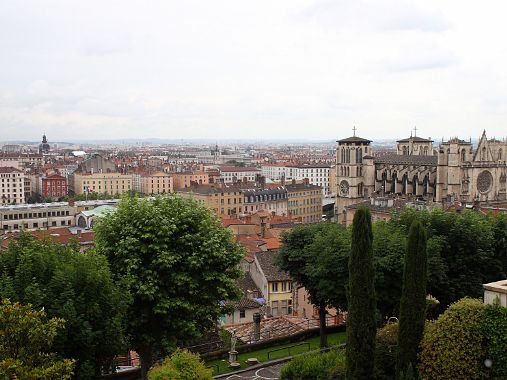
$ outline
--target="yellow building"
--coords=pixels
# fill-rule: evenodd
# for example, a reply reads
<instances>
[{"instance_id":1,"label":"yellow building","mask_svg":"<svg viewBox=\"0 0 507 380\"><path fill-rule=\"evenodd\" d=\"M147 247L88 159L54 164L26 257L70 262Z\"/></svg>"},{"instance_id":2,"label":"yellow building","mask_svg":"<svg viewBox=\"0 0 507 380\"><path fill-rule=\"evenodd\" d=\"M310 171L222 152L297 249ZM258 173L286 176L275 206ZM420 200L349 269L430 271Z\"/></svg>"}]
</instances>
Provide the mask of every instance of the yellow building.
<instances>
[{"instance_id":1,"label":"yellow building","mask_svg":"<svg viewBox=\"0 0 507 380\"><path fill-rule=\"evenodd\" d=\"M288 274L279 270L275 264L275 253L270 251L255 252L254 265L250 271L250 275L263 294L266 299L266 304L269 308L269 314L274 316L283 315L292 315L293 311L293 288L292 280Z\"/></svg>"},{"instance_id":2,"label":"yellow building","mask_svg":"<svg viewBox=\"0 0 507 380\"><path fill-rule=\"evenodd\" d=\"M173 184L172 179L170 175L161 171L157 172L143 174L140 176L141 190L140 192L144 194L158 194L169 193L173 191Z\"/></svg>"},{"instance_id":3,"label":"yellow building","mask_svg":"<svg viewBox=\"0 0 507 380\"><path fill-rule=\"evenodd\" d=\"M294 219L300 219L302 223L315 223L321 221L322 215L322 187L310 184L306 178L302 183L296 184L294 180L292 184L285 185L288 195L288 215Z\"/></svg>"},{"instance_id":4,"label":"yellow building","mask_svg":"<svg viewBox=\"0 0 507 380\"><path fill-rule=\"evenodd\" d=\"M119 194L124 193L133 189L133 178L131 174L124 174L116 172L96 173L79 173L75 172L73 175L73 187L75 194L84 194L88 191L89 192L113 194Z\"/></svg>"},{"instance_id":5,"label":"yellow building","mask_svg":"<svg viewBox=\"0 0 507 380\"><path fill-rule=\"evenodd\" d=\"M204 184L180 189L175 189L176 192L183 197L195 199L201 204L213 210L218 216L231 215L236 215L243 212L243 192L238 186L228 186L221 184Z\"/></svg>"}]
</instances>

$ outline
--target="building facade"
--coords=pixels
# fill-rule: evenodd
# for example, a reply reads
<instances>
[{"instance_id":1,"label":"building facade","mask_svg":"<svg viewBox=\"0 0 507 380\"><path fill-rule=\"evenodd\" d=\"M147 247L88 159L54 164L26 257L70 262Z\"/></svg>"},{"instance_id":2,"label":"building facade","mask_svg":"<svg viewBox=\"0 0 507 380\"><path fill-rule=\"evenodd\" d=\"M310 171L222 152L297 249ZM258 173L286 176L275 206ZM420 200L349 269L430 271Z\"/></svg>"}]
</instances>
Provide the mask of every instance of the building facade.
<instances>
[{"instance_id":1,"label":"building facade","mask_svg":"<svg viewBox=\"0 0 507 380\"><path fill-rule=\"evenodd\" d=\"M322 215L322 191L320 186L312 185L306 179L301 183L296 183L294 182L285 186L288 196L288 216L294 219L300 219L302 223L315 223L321 221Z\"/></svg>"},{"instance_id":2,"label":"building facade","mask_svg":"<svg viewBox=\"0 0 507 380\"><path fill-rule=\"evenodd\" d=\"M67 179L65 177L55 174L53 175L45 176L39 178L40 182L40 190L42 198L59 198L68 195Z\"/></svg>"},{"instance_id":3,"label":"building facade","mask_svg":"<svg viewBox=\"0 0 507 380\"><path fill-rule=\"evenodd\" d=\"M11 204L21 204L25 203L25 176L23 172L13 167L0 167L0 201L2 205Z\"/></svg>"},{"instance_id":4,"label":"building facade","mask_svg":"<svg viewBox=\"0 0 507 380\"><path fill-rule=\"evenodd\" d=\"M336 214L342 214L347 206L357 203L373 195L411 196L430 202L442 203L454 201L469 202L494 202L507 200L506 193L506 173L507 169L505 153L507 149L507 142L494 139L488 140L484 131L475 150L471 142L455 138L443 142L435 149L432 140L414 136L397 141L396 154L390 154L374 157L370 140L354 136L337 141L336 160L337 193Z\"/></svg>"}]
</instances>

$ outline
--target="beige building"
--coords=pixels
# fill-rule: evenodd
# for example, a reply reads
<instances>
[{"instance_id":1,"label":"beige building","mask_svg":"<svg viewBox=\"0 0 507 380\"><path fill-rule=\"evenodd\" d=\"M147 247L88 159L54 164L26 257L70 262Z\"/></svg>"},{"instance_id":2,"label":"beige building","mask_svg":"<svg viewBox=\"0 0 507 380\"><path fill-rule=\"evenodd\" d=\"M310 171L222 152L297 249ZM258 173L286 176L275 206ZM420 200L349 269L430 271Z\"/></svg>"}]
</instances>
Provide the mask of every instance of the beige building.
<instances>
[{"instance_id":1,"label":"beige building","mask_svg":"<svg viewBox=\"0 0 507 380\"><path fill-rule=\"evenodd\" d=\"M175 191L183 197L195 199L201 204L213 210L218 216L231 215L237 215L243 213L243 190L236 186L229 186L221 184L210 184L206 185L199 185L177 190Z\"/></svg>"},{"instance_id":2,"label":"beige building","mask_svg":"<svg viewBox=\"0 0 507 380\"><path fill-rule=\"evenodd\" d=\"M11 204L21 204L25 203L25 176L23 172L13 167L0 167L0 201L2 205Z\"/></svg>"},{"instance_id":3,"label":"beige building","mask_svg":"<svg viewBox=\"0 0 507 380\"><path fill-rule=\"evenodd\" d=\"M194 182L200 185L205 184L209 184L209 176L207 172L201 171L197 171L193 172L174 172L170 173L173 182L173 186L174 190L183 189L191 186L192 182Z\"/></svg>"},{"instance_id":4,"label":"beige building","mask_svg":"<svg viewBox=\"0 0 507 380\"><path fill-rule=\"evenodd\" d=\"M161 171L156 172L139 174L137 174L139 177L140 188L138 191L143 194L162 194L169 193L173 191L173 184L172 179L170 175Z\"/></svg>"},{"instance_id":5,"label":"beige building","mask_svg":"<svg viewBox=\"0 0 507 380\"><path fill-rule=\"evenodd\" d=\"M79 173L77 172L73 174L73 188L75 194L84 194L88 192L114 194L121 194L133 190L133 176L130 174L124 174L116 172L90 173Z\"/></svg>"},{"instance_id":6,"label":"beige building","mask_svg":"<svg viewBox=\"0 0 507 380\"><path fill-rule=\"evenodd\" d=\"M294 219L300 219L302 223L315 223L321 221L322 215L322 190L320 186L310 185L306 179L301 183L294 183L286 185L285 187L287 191L288 199L288 216Z\"/></svg>"}]
</instances>

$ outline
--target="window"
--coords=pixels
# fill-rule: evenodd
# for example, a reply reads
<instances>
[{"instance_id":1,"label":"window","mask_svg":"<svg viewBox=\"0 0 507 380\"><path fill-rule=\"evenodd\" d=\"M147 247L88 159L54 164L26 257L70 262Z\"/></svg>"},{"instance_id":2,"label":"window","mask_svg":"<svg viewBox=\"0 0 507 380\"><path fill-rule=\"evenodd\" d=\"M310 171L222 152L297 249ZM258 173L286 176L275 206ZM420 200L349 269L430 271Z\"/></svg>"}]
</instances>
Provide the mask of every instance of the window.
<instances>
[{"instance_id":1,"label":"window","mask_svg":"<svg viewBox=\"0 0 507 380\"><path fill-rule=\"evenodd\" d=\"M284 281L282 283L282 291L285 292L287 291L287 283L288 282Z\"/></svg>"},{"instance_id":2,"label":"window","mask_svg":"<svg viewBox=\"0 0 507 380\"><path fill-rule=\"evenodd\" d=\"M281 303L281 309L280 311L282 315L286 315L287 313L287 300L282 300Z\"/></svg>"},{"instance_id":3,"label":"window","mask_svg":"<svg viewBox=\"0 0 507 380\"><path fill-rule=\"evenodd\" d=\"M278 292L278 282L273 282L272 285L272 291L274 292Z\"/></svg>"},{"instance_id":4,"label":"window","mask_svg":"<svg viewBox=\"0 0 507 380\"><path fill-rule=\"evenodd\" d=\"M240 318L245 318L245 310L240 310Z\"/></svg>"},{"instance_id":5,"label":"window","mask_svg":"<svg viewBox=\"0 0 507 380\"><path fill-rule=\"evenodd\" d=\"M271 314L274 316L278 316L279 314L278 305L278 301L272 301L271 310Z\"/></svg>"}]
</instances>

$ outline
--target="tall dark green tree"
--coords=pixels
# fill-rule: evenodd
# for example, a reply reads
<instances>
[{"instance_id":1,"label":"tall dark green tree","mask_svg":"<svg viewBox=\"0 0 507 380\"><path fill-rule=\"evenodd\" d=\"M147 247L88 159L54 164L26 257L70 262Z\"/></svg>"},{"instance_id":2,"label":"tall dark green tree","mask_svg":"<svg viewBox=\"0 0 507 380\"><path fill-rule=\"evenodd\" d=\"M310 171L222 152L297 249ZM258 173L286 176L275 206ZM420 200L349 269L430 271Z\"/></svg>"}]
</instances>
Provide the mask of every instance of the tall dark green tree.
<instances>
[{"instance_id":1,"label":"tall dark green tree","mask_svg":"<svg viewBox=\"0 0 507 380\"><path fill-rule=\"evenodd\" d=\"M402 293L400 303L400 310L398 340L397 374L408 371L409 367L416 369L418 349L423 334L426 312L427 251L427 238L426 231L419 220L414 220L409 231L404 268Z\"/></svg>"},{"instance_id":2,"label":"tall dark green tree","mask_svg":"<svg viewBox=\"0 0 507 380\"><path fill-rule=\"evenodd\" d=\"M355 213L352 228L352 235L351 250L349 262L349 295L347 325L347 343L346 350L347 372L347 379L351 380L360 379L372 379L374 371L374 361L376 326L375 316L376 306L374 279L375 274L372 259L373 251L372 247L373 239L371 216L369 209L360 206Z\"/></svg>"},{"instance_id":3,"label":"tall dark green tree","mask_svg":"<svg viewBox=\"0 0 507 380\"><path fill-rule=\"evenodd\" d=\"M213 212L194 201L183 199L173 194L149 200L130 197L123 198L115 212L105 217L95 226L97 250L107 257L116 280L120 281L133 300L128 309L128 324L132 346L141 356L143 379L156 357L162 357L175 348L177 339L188 340L199 335L216 324L218 317L224 312L219 301L237 298L240 294L235 281L242 274L238 266L243 254L242 249L234 240L229 230L223 228Z\"/></svg>"},{"instance_id":4,"label":"tall dark green tree","mask_svg":"<svg viewBox=\"0 0 507 380\"><path fill-rule=\"evenodd\" d=\"M308 292L311 302L319 308L320 330L320 344L323 348L327 345L326 330L326 307L333 307L345 310L347 305L346 292L346 287L348 276L348 270L347 265L350 247L350 235L346 229L334 223L322 223L314 225L299 226L283 237L283 244L277 257L278 267L290 274L293 279Z\"/></svg>"}]
</instances>

